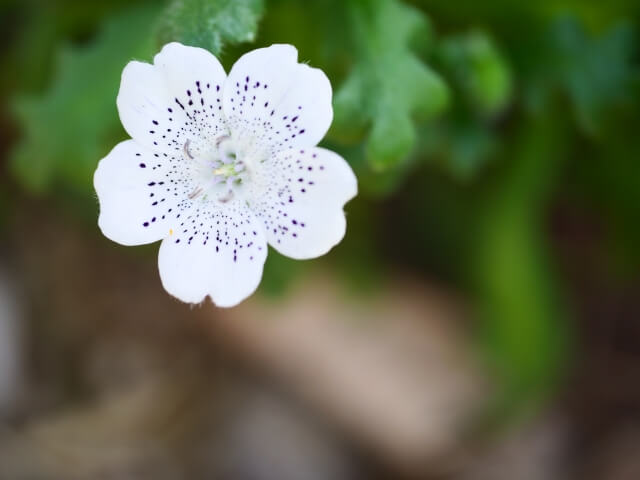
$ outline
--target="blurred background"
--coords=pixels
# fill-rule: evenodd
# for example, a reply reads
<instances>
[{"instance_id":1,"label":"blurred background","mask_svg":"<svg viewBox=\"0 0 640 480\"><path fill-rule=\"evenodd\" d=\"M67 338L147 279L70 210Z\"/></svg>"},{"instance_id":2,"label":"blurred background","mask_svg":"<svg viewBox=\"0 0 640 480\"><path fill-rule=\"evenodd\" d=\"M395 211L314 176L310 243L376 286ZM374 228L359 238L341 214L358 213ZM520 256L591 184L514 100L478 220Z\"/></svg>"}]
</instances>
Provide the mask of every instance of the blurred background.
<instances>
[{"instance_id":1,"label":"blurred background","mask_svg":"<svg viewBox=\"0 0 640 480\"><path fill-rule=\"evenodd\" d=\"M536 2L443 0L0 0L0 479L250 479L638 480L640 473L640 6L638 0L540 0ZM295 44L301 60L326 71L334 88L335 123L322 144L343 154L358 175L360 195L347 205L348 230L343 242L322 259L296 263L270 250L261 287L253 297L232 310L180 304L163 291L157 271L157 245L127 249L109 241L97 229L97 202L91 179L98 161L125 135L114 104L123 67L131 59L150 61L163 44L173 40L207 48L219 56L227 70L244 51L278 42Z\"/></svg>"}]
</instances>

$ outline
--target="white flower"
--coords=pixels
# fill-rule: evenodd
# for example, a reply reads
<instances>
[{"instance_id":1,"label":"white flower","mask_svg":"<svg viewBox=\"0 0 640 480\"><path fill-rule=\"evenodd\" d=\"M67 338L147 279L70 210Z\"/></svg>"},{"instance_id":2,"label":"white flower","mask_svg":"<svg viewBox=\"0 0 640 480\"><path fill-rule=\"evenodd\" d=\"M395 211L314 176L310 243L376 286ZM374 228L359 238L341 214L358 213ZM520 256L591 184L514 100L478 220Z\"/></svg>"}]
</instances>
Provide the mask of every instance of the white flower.
<instances>
[{"instance_id":1,"label":"white flower","mask_svg":"<svg viewBox=\"0 0 640 480\"><path fill-rule=\"evenodd\" d=\"M159 272L165 290L183 301L197 303L209 295L217 306L232 307L254 292L260 282L268 244L286 256L302 260L324 255L343 238L346 227L343 205L357 194L356 178L345 160L329 150L316 147L332 122L331 85L322 71L297 62L297 50L290 45L274 45L247 53L234 64L228 77L217 58L205 50L170 42L154 57L154 65L133 61L124 68L117 103L121 121L132 139L119 143L99 164L93 180L100 204L99 226L106 237L123 245L138 245L162 240L159 253Z\"/></svg>"}]
</instances>

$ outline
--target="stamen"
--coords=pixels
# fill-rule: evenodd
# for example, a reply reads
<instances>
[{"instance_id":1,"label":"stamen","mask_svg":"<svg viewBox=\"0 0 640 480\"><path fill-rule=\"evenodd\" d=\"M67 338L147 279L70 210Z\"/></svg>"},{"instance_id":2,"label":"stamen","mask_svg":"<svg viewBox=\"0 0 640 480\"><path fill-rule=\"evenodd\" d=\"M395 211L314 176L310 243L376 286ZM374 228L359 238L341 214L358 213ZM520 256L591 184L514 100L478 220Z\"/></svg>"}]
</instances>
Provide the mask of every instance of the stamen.
<instances>
[{"instance_id":1,"label":"stamen","mask_svg":"<svg viewBox=\"0 0 640 480\"><path fill-rule=\"evenodd\" d=\"M232 199L234 194L233 192L234 191L230 189L225 196L217 198L222 203L226 203Z\"/></svg>"},{"instance_id":2,"label":"stamen","mask_svg":"<svg viewBox=\"0 0 640 480\"><path fill-rule=\"evenodd\" d=\"M216 139L216 148L218 148L222 142L230 138L228 135L224 135L219 137Z\"/></svg>"},{"instance_id":3,"label":"stamen","mask_svg":"<svg viewBox=\"0 0 640 480\"><path fill-rule=\"evenodd\" d=\"M204 190L200 187L197 187L188 197L189 199L193 199L199 196L203 191Z\"/></svg>"},{"instance_id":4,"label":"stamen","mask_svg":"<svg viewBox=\"0 0 640 480\"><path fill-rule=\"evenodd\" d=\"M202 158L200 158L200 152L195 152L197 156L190 151L191 140L187 140L183 147L185 157L191 159L198 161L200 169L197 171L208 172L203 174L209 177L209 183L203 187L197 186L193 190L187 197L191 200L206 194L213 185L220 195L217 199L222 203L226 203L230 201L234 198L236 185L240 185L243 180L241 172L246 172L246 165L240 160L236 156L230 136L223 135L216 138L215 143L218 152L210 152Z\"/></svg>"},{"instance_id":5,"label":"stamen","mask_svg":"<svg viewBox=\"0 0 640 480\"><path fill-rule=\"evenodd\" d=\"M183 150L186 156L191 159L195 159L194 158L189 149L190 139L187 139L184 145Z\"/></svg>"}]
</instances>

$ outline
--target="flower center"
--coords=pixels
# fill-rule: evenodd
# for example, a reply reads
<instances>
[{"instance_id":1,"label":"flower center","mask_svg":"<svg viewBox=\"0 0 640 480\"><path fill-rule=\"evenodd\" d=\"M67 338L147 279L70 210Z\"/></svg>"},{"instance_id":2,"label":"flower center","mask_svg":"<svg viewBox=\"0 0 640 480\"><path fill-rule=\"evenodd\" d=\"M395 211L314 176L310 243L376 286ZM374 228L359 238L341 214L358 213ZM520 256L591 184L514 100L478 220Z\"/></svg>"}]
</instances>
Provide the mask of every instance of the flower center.
<instances>
[{"instance_id":1,"label":"flower center","mask_svg":"<svg viewBox=\"0 0 640 480\"><path fill-rule=\"evenodd\" d=\"M195 178L197 186L189 196L190 200L201 196L205 199L214 198L223 203L230 201L242 187L243 182L247 179L248 173L244 162L237 157L236 150L230 137L225 135L220 137L216 140L214 148L202 154L194 154L189 141L185 142L184 151L187 160L196 162Z\"/></svg>"}]
</instances>

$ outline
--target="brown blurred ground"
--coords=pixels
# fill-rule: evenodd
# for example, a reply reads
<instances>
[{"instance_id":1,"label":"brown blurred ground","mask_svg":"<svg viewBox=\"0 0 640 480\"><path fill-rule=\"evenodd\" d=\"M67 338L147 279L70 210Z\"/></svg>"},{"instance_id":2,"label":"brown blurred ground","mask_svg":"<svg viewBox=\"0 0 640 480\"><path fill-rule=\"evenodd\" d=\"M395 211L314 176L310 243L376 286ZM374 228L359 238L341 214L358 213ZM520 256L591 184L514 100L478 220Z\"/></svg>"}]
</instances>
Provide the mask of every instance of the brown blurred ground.
<instances>
[{"instance_id":1,"label":"brown blurred ground","mask_svg":"<svg viewBox=\"0 0 640 480\"><path fill-rule=\"evenodd\" d=\"M345 296L338 280L310 263L309 272L284 299L274 300L257 295L234 310L219 310L209 304L191 308L170 298L162 290L155 265L155 249L132 250L115 246L74 220L61 217L42 204L31 204L16 214L3 251L3 276L10 280L3 290L16 306L7 314L20 324L16 341L24 380L14 385L19 394L2 396L5 422L0 431L0 479L265 479L439 478L472 480L585 478L608 480L640 479L640 427L635 419L637 386L621 371L605 370L606 365L638 366L640 359L606 344L612 339L606 335L586 340L578 358L589 359L578 367L562 397L542 412L521 420L500 434L468 436L492 391L491 381L474 353L469 337L471 321L459 298L400 273L389 279L384 291ZM572 240L571 231L559 232L559 243Z\"/></svg>"}]
</instances>

